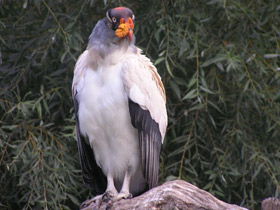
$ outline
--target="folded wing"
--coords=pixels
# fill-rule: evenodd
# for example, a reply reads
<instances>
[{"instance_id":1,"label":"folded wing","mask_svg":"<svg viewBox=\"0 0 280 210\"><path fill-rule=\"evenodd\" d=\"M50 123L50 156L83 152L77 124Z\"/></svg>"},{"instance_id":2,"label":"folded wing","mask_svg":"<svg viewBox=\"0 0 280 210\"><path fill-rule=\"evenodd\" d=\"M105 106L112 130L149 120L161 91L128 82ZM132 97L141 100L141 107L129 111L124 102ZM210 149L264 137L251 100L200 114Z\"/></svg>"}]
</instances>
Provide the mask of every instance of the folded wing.
<instances>
[{"instance_id":1,"label":"folded wing","mask_svg":"<svg viewBox=\"0 0 280 210\"><path fill-rule=\"evenodd\" d=\"M95 159L93 150L89 144L89 141L82 135L81 135L78 115L79 111L79 92L83 87L83 77L87 68L94 68L93 63L88 63L88 60L93 60L88 58L88 51L86 50L79 58L77 62L75 67L72 88L72 92L75 110L76 126L77 139L79 156L80 161L82 169L84 183L88 188L92 189L95 194L99 194L103 193L106 189L107 184L107 180L103 173L101 169L97 164Z\"/></svg>"},{"instance_id":2,"label":"folded wing","mask_svg":"<svg viewBox=\"0 0 280 210\"><path fill-rule=\"evenodd\" d=\"M137 55L133 54L127 56L123 71L123 76L125 88L128 98L128 102L132 125L138 130L142 165L144 176L149 184L149 188L156 186L158 181L159 159L161 145L163 141L166 130L167 120L165 91L159 75L156 69L150 61L150 60L140 53L139 49Z\"/></svg>"}]
</instances>

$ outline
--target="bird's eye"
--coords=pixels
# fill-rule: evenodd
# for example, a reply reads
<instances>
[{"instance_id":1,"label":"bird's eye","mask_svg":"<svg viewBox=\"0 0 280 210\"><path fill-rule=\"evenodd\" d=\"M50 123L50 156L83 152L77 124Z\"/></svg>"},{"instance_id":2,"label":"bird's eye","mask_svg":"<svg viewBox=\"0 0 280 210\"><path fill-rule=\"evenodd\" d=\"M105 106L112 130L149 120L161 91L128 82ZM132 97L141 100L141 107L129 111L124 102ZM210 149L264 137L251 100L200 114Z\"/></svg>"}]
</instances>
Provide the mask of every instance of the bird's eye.
<instances>
[{"instance_id":1,"label":"bird's eye","mask_svg":"<svg viewBox=\"0 0 280 210\"><path fill-rule=\"evenodd\" d=\"M116 23L117 21L118 20L114 17L112 17L112 22Z\"/></svg>"},{"instance_id":2,"label":"bird's eye","mask_svg":"<svg viewBox=\"0 0 280 210\"><path fill-rule=\"evenodd\" d=\"M135 19L135 15L133 13L132 18L133 22Z\"/></svg>"}]
</instances>

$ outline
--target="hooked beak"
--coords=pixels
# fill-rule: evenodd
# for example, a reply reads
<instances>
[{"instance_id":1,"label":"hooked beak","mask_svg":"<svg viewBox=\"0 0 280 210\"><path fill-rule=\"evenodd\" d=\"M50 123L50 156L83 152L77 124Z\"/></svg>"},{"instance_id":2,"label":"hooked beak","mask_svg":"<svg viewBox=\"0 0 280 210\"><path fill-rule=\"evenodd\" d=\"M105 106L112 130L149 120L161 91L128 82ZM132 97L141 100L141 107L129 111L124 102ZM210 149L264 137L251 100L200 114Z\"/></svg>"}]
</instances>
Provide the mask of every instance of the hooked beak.
<instances>
[{"instance_id":1,"label":"hooked beak","mask_svg":"<svg viewBox=\"0 0 280 210\"><path fill-rule=\"evenodd\" d=\"M120 24L118 28L115 33L116 33L116 36L120 38L125 37L127 37L131 43L133 39L133 34L134 24L131 18L128 18L126 21L123 17L120 21Z\"/></svg>"}]
</instances>

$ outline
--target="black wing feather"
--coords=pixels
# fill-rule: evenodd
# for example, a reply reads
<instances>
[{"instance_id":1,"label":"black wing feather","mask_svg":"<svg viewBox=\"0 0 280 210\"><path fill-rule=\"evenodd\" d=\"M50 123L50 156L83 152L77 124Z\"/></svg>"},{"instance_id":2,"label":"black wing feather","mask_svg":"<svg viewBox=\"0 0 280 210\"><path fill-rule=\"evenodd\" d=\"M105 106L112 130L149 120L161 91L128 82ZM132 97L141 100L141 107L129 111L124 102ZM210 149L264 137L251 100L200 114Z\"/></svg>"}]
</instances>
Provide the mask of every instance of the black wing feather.
<instances>
[{"instance_id":1,"label":"black wing feather","mask_svg":"<svg viewBox=\"0 0 280 210\"><path fill-rule=\"evenodd\" d=\"M131 122L134 127L138 130L140 147L141 151L141 156L143 172L145 178L148 182L150 189L156 186L158 182L159 160L161 145L162 136L161 136L159 128L159 124L154 120L152 118L149 111L143 109L136 103L129 99L129 110L131 118Z\"/></svg>"},{"instance_id":2,"label":"black wing feather","mask_svg":"<svg viewBox=\"0 0 280 210\"><path fill-rule=\"evenodd\" d=\"M91 147L87 142L84 136L81 135L80 131L78 115L79 106L77 98L77 91L74 97L75 116L76 120L76 128L77 138L79 157L82 170L83 174L83 179L86 186L88 188L92 189L95 194L101 194L105 192L107 184L107 180L101 169L97 164L94 155L94 153Z\"/></svg>"}]
</instances>

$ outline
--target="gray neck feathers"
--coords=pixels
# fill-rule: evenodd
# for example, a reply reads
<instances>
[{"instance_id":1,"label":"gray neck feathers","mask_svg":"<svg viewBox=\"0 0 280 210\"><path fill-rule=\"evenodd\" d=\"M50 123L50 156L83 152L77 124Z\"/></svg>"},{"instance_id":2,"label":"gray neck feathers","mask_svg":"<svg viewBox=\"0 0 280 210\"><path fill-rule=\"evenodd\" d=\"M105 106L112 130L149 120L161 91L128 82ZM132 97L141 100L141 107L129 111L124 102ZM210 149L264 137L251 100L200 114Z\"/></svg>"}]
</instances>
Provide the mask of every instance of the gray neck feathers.
<instances>
[{"instance_id":1,"label":"gray neck feathers","mask_svg":"<svg viewBox=\"0 0 280 210\"><path fill-rule=\"evenodd\" d=\"M97 23L89 37L89 41L87 49L92 50L98 53L103 58L116 50L126 50L130 47L131 47L136 50L136 48L134 44L135 40L135 36L133 39L133 43L129 43L129 41L125 39L120 40L115 34L115 31L111 29L108 27L106 18L104 18Z\"/></svg>"}]
</instances>

